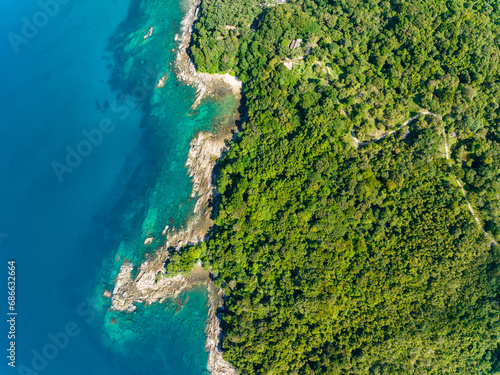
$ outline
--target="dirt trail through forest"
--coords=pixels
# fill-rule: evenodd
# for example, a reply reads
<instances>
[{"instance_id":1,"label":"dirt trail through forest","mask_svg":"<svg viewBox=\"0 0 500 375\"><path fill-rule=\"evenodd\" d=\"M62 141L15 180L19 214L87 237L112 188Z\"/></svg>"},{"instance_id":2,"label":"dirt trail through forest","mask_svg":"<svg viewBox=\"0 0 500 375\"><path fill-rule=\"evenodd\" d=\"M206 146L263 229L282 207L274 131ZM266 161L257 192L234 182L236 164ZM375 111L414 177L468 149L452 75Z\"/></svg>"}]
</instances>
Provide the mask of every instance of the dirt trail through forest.
<instances>
[{"instance_id":1,"label":"dirt trail through forest","mask_svg":"<svg viewBox=\"0 0 500 375\"><path fill-rule=\"evenodd\" d=\"M470 211L475 219L477 223L485 235L489 239L490 239L492 243L498 245L494 238L487 233L481 223L472 206L467 197L467 194L463 186L456 176L452 174L456 183L457 183L460 188L463 195L466 200L467 203ZM448 164L451 169L452 166L449 155L449 150L447 142L447 138L446 133L444 127L442 132L445 146L446 158L448 160Z\"/></svg>"},{"instance_id":2,"label":"dirt trail through forest","mask_svg":"<svg viewBox=\"0 0 500 375\"><path fill-rule=\"evenodd\" d=\"M441 120L443 119L440 115L430 112L426 110L421 110L420 112L408 120L395 130L387 133L380 137L370 141L362 142L357 138L355 133L353 129L351 129L351 134L355 143L358 147L364 145L371 143L376 142L398 131L405 126L416 120L420 115L428 115L433 116ZM456 176L453 173L452 175L455 181L460 188L462 193L475 220L487 238L494 244L498 245L494 238L486 232L472 206L467 197L467 194L463 186ZM443 135L445 150L446 158L451 169L452 165L450 159L445 129L443 127ZM348 116L342 108L342 112L345 117Z\"/></svg>"},{"instance_id":3,"label":"dirt trail through forest","mask_svg":"<svg viewBox=\"0 0 500 375\"><path fill-rule=\"evenodd\" d=\"M353 129L351 129L351 134L357 146L361 145L365 145L371 143L376 142L380 140L385 138L390 135L393 134L417 119L420 115L430 115L435 117L441 120L441 116L433 113L426 110L423 110L405 122L399 127L395 130L389 132L385 134L378 138L374 139L370 141L362 142L357 138ZM346 118L347 116L344 110L343 114Z\"/></svg>"}]
</instances>

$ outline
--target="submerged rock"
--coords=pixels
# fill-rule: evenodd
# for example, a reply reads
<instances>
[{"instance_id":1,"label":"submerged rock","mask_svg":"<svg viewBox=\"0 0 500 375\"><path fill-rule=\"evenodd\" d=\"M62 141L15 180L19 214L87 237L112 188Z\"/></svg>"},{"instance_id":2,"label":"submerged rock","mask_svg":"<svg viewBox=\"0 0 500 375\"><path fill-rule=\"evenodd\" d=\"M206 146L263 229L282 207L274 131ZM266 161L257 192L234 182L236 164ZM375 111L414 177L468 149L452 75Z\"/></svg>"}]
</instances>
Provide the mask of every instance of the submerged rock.
<instances>
[{"instance_id":1,"label":"submerged rock","mask_svg":"<svg viewBox=\"0 0 500 375\"><path fill-rule=\"evenodd\" d=\"M144 40L148 38L152 35L154 30L154 26L153 26L151 27L150 27L148 32L143 38Z\"/></svg>"}]
</instances>

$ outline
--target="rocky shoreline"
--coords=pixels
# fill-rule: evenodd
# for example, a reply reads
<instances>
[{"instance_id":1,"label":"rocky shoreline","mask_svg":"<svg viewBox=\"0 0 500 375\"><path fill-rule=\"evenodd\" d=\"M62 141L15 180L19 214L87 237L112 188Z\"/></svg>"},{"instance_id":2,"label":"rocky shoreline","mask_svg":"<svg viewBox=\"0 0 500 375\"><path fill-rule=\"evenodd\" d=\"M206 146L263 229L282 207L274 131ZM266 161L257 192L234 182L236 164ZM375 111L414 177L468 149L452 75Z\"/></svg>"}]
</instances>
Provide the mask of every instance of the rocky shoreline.
<instances>
[{"instance_id":1,"label":"rocky shoreline","mask_svg":"<svg viewBox=\"0 0 500 375\"><path fill-rule=\"evenodd\" d=\"M215 96L221 96L230 92L241 98L242 82L235 77L228 74L213 74L197 72L195 67L188 53L188 49L191 42L193 25L197 17L201 0L190 0L190 6L182 21L181 37L176 36L176 39L180 41L176 61L176 72L178 79L186 84L194 86L197 90L197 96L192 108L197 107L203 98L210 95Z\"/></svg>"},{"instance_id":2,"label":"rocky shoreline","mask_svg":"<svg viewBox=\"0 0 500 375\"><path fill-rule=\"evenodd\" d=\"M199 132L191 143L186 165L193 184L191 197L197 198L193 216L186 229L168 232L165 243L153 253L147 256L145 261L139 266L135 277L132 276L135 266L127 260L123 261L112 293L106 291L105 296L111 298L113 310L131 312L136 309L136 303L150 304L154 302L162 302L167 298L175 298L184 290L200 284L206 285L209 292L209 309L206 330L206 348L209 354L209 358L207 366L213 375L236 375L235 369L223 358L220 350L221 338L220 315L216 312L223 304L223 292L215 287L210 277L210 273L199 264L188 276L180 274L174 277L166 277L164 265L172 251L179 251L184 245L197 243L207 238L209 231L213 226L212 213L214 200L217 194L213 178L214 167L217 161L227 149L229 142L233 136L239 116L236 109L229 126L219 129L217 133ZM189 9L182 20L182 33L180 37L175 69L178 78L182 83L194 86L197 90L197 96L192 108L197 107L205 96L219 97L232 93L241 99L242 83L232 76L202 73L197 72L187 52L190 43L193 24L196 19L201 0L192 0Z\"/></svg>"}]
</instances>

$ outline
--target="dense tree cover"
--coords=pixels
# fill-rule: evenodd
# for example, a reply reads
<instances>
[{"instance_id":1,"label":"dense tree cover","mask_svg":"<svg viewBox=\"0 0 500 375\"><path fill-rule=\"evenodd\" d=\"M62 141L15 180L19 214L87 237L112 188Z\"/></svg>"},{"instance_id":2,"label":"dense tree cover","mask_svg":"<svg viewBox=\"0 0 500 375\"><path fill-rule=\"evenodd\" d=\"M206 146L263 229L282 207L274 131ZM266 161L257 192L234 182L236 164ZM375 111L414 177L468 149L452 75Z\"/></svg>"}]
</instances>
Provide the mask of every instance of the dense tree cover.
<instances>
[{"instance_id":1,"label":"dense tree cover","mask_svg":"<svg viewBox=\"0 0 500 375\"><path fill-rule=\"evenodd\" d=\"M475 117L460 114L455 116L450 126L457 133L457 140L453 152L453 156L456 164L463 168L456 168L458 176L462 179L467 190L469 199L474 206L479 208L486 225L485 229L492 233L496 238L500 238L500 163L500 140L498 132L487 125L494 124L499 120L487 120L483 117ZM495 93L496 97L500 97L500 93Z\"/></svg>"},{"instance_id":2,"label":"dense tree cover","mask_svg":"<svg viewBox=\"0 0 500 375\"><path fill-rule=\"evenodd\" d=\"M226 358L243 374L499 374L498 347L500 330L500 247L491 246L472 216L453 176L462 180L472 204L479 209L489 231L499 235L498 214L500 143L497 126L499 78L498 20L500 13L499 1L456 1L308 0L270 7L248 0L205 0L196 30L192 53L199 70L232 72L244 80L248 116L237 139L222 161L217 185L221 196L214 238L176 257L175 262L183 269L200 256L211 266L226 294L228 312L224 316ZM349 131L353 128L361 139L370 139L400 125L422 108L438 113L444 118L422 117L391 136L356 149ZM443 128L452 143L451 168L444 157ZM290 41L303 38L302 46L291 51ZM296 62L291 72L281 63L287 58Z\"/></svg>"},{"instance_id":3,"label":"dense tree cover","mask_svg":"<svg viewBox=\"0 0 500 375\"><path fill-rule=\"evenodd\" d=\"M499 1L379 1L351 1L292 0L291 4L267 8L260 3L250 0L229 1L221 0L203 1L202 17L197 24L192 53L198 68L208 72L231 71L245 81L262 74L265 68L274 62L305 55L308 46L313 48L303 65L313 73L312 79L326 83L332 88L333 100L342 106L353 122L358 138L365 140L393 129L422 107L445 117L448 132L456 129L464 141L457 142L454 161L463 167L467 176L477 176L475 183L464 180L476 201L488 230L500 236L498 223L500 187L497 182L499 171L497 123L499 90L500 26L498 22L500 14ZM297 38L305 39L301 49L290 50L288 43ZM314 94L303 97L295 95L294 100L304 100L304 104L313 103Z\"/></svg>"},{"instance_id":4,"label":"dense tree cover","mask_svg":"<svg viewBox=\"0 0 500 375\"><path fill-rule=\"evenodd\" d=\"M442 141L434 127L440 124L421 121L406 140L390 138L358 151L341 140L351 124L336 113L328 96L309 110L302 121L287 126L262 115L258 124L248 123L239 142L225 159L219 185L223 198L217 223L217 236L208 246L208 258L225 289L231 314L224 318L227 323L226 355L243 373L282 374L305 373L329 374L360 373L439 373L445 368L451 373L488 373L489 357L498 340L498 267L483 235L475 224L460 193L450 178L447 165L440 156ZM279 81L287 71L281 70L268 79L268 83Z\"/></svg>"}]
</instances>

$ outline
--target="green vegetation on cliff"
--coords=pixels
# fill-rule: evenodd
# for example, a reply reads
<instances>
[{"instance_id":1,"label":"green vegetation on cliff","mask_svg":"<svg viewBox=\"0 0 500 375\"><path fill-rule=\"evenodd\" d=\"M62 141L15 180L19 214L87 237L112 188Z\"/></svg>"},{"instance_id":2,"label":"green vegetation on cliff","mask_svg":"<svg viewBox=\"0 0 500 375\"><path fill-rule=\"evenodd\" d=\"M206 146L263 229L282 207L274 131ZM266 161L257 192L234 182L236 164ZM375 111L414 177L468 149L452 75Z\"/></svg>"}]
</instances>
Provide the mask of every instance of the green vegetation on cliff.
<instances>
[{"instance_id":1,"label":"green vegetation on cliff","mask_svg":"<svg viewBox=\"0 0 500 375\"><path fill-rule=\"evenodd\" d=\"M227 296L224 318L226 358L243 374L492 374L500 372L498 345L500 341L500 247L493 245L472 216L455 177L463 184L470 201L490 235L499 236L500 158L499 120L500 76L500 1L424 0L406 1L362 0L308 0L273 6L250 0L204 0L196 26L192 54L198 69L210 72L232 72L244 81L247 118L237 139L222 161L217 185L221 196L214 238L179 257L179 264L201 256L212 267ZM432 111L440 116L421 116L386 138L356 147L350 130L365 142L396 129L420 111ZM448 139L452 155L447 161L444 137Z\"/></svg>"}]
</instances>

